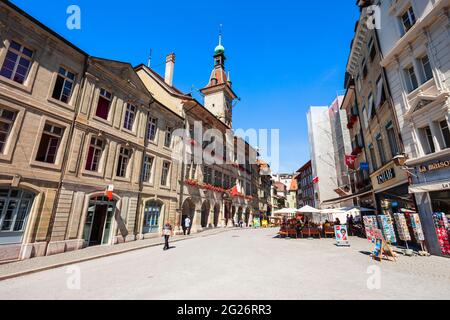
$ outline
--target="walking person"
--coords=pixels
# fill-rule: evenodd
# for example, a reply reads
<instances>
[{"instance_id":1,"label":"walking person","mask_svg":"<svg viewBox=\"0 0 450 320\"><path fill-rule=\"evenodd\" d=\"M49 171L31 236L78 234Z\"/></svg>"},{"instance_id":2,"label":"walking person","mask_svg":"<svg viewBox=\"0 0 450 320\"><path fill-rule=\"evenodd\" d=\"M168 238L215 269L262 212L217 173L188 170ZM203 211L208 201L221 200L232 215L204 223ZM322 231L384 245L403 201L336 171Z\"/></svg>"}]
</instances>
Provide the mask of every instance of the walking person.
<instances>
[{"instance_id":1,"label":"walking person","mask_svg":"<svg viewBox=\"0 0 450 320\"><path fill-rule=\"evenodd\" d=\"M172 226L169 224L171 223L166 223L163 229L163 235L165 239L165 245L163 250L165 251L170 249L169 242L170 237L174 234L173 233Z\"/></svg>"},{"instance_id":2,"label":"walking person","mask_svg":"<svg viewBox=\"0 0 450 320\"><path fill-rule=\"evenodd\" d=\"M184 222L184 235L190 235L191 229L191 220L189 216L187 217L186 218Z\"/></svg>"}]
</instances>

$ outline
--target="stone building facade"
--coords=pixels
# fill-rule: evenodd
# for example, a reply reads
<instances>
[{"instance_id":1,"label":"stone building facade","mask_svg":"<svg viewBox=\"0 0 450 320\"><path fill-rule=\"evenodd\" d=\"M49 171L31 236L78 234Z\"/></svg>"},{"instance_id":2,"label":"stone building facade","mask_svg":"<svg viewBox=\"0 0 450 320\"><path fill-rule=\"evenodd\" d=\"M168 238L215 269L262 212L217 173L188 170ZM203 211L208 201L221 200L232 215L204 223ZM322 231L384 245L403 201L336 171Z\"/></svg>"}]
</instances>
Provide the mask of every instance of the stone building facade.
<instances>
[{"instance_id":1,"label":"stone building facade","mask_svg":"<svg viewBox=\"0 0 450 320\"><path fill-rule=\"evenodd\" d=\"M54 225L55 200L61 185L73 123L76 114L84 70L88 57L85 53L54 34L40 24L26 16L19 10L9 3L0 2L0 117L1 131L0 170L0 260L26 259L32 256L45 255L48 242L51 238Z\"/></svg>"},{"instance_id":2,"label":"stone building facade","mask_svg":"<svg viewBox=\"0 0 450 320\"><path fill-rule=\"evenodd\" d=\"M172 85L175 57L172 53L167 58L165 79L146 66L132 67L129 63L93 57L73 45L9 2L0 2L0 262L61 253L96 245L110 245L158 236L164 223L169 222L181 233L185 216L192 216L194 232L207 228L232 226L239 220L251 221L253 215L259 213L261 199L258 192L260 184L256 150L243 140L232 135L227 149L229 161L225 164L215 163L209 168L202 164L195 167L176 155L177 146L184 145L184 137L177 135L177 130L189 131L193 120L201 123L204 129L215 128L225 135L231 127L231 104L236 97L225 75L224 64L216 65L212 77L222 75L222 83L211 78L207 90L215 95L219 92L223 99L212 99L214 107L207 108L190 96L182 93ZM214 56L215 60L225 61L224 48L219 45ZM198 181L197 190L193 189L192 181ZM199 141L202 152L204 141Z\"/></svg>"},{"instance_id":3,"label":"stone building facade","mask_svg":"<svg viewBox=\"0 0 450 320\"><path fill-rule=\"evenodd\" d=\"M392 101L391 93L385 71L381 64L383 57L377 30L369 28L367 22L369 11L362 5L360 18L357 27L346 71L353 77L355 84L356 101L358 101L358 109L356 113L360 121L359 127L363 145L358 151L366 154L373 191L373 202L371 206L378 209L381 213L390 215L403 209L414 209L414 202L408 191L409 182L407 172L395 164L395 158L404 152L396 113Z\"/></svg>"},{"instance_id":4,"label":"stone building facade","mask_svg":"<svg viewBox=\"0 0 450 320\"><path fill-rule=\"evenodd\" d=\"M415 197L422 223L428 248L431 253L450 256L450 252L441 246L436 232L437 228L434 214L438 213L450 218L450 188L448 184L450 173L446 165L438 165L449 160L450 148L449 112L450 108L450 89L449 85L450 75L450 0L435 0L412 1L404 0L402 1L384 1L380 3L381 20L384 27L378 30L383 57L381 64L386 70L403 141L406 161L404 169L410 173L412 182L409 190ZM392 31L386 33L386 28ZM447 226L446 233L450 232Z\"/></svg>"}]
</instances>

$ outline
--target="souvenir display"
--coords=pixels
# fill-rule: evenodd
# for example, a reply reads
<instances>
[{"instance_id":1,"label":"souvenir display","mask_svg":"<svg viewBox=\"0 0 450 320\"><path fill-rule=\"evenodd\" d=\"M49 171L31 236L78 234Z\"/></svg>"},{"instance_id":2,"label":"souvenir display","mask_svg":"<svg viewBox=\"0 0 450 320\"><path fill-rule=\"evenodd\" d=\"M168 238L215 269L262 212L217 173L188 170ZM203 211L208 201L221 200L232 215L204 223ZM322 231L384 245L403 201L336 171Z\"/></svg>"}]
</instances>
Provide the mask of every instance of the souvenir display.
<instances>
[{"instance_id":1,"label":"souvenir display","mask_svg":"<svg viewBox=\"0 0 450 320\"><path fill-rule=\"evenodd\" d=\"M417 241L421 241L419 242L425 241L425 237L423 231L422 226L419 215L417 214L411 214L410 216L411 224L413 229L414 235Z\"/></svg>"},{"instance_id":2,"label":"souvenir display","mask_svg":"<svg viewBox=\"0 0 450 320\"><path fill-rule=\"evenodd\" d=\"M442 253L445 255L450 255L450 238L449 234L450 230L448 221L446 215L443 213L434 213L433 218L435 224L436 232L440 246L441 246Z\"/></svg>"},{"instance_id":3,"label":"souvenir display","mask_svg":"<svg viewBox=\"0 0 450 320\"><path fill-rule=\"evenodd\" d=\"M365 230L366 232L366 236L369 241L374 242L375 240L375 238L374 233L377 228L378 230L378 225L376 220L376 216L364 216L363 218Z\"/></svg>"},{"instance_id":4,"label":"souvenir display","mask_svg":"<svg viewBox=\"0 0 450 320\"><path fill-rule=\"evenodd\" d=\"M395 244L397 241L394 230L391 217L387 215L382 215L378 216L378 221L381 229L386 240L387 241L393 244Z\"/></svg>"},{"instance_id":5,"label":"souvenir display","mask_svg":"<svg viewBox=\"0 0 450 320\"><path fill-rule=\"evenodd\" d=\"M383 259L387 259L391 261L396 261L396 255L392 249L388 242L385 241L382 230L380 229L374 229L374 239L373 241L375 245L374 249L371 256L373 260L377 260L381 262Z\"/></svg>"},{"instance_id":6,"label":"souvenir display","mask_svg":"<svg viewBox=\"0 0 450 320\"><path fill-rule=\"evenodd\" d=\"M411 235L410 235L406 219L404 214L400 213L396 213L395 216L395 220L400 240L405 241L411 241Z\"/></svg>"}]
</instances>

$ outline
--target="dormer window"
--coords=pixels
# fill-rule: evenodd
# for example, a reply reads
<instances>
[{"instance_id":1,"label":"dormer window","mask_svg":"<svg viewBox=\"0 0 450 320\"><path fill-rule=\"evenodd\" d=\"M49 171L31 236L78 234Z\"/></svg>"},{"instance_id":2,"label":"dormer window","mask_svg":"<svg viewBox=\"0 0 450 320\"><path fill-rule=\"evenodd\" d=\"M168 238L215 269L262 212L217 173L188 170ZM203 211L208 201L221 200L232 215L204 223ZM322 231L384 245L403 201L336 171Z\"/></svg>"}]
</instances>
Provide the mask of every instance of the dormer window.
<instances>
[{"instance_id":1,"label":"dormer window","mask_svg":"<svg viewBox=\"0 0 450 320\"><path fill-rule=\"evenodd\" d=\"M401 17L402 23L404 29L404 33L406 33L415 25L416 21L416 19L414 11L412 7L411 5Z\"/></svg>"}]
</instances>

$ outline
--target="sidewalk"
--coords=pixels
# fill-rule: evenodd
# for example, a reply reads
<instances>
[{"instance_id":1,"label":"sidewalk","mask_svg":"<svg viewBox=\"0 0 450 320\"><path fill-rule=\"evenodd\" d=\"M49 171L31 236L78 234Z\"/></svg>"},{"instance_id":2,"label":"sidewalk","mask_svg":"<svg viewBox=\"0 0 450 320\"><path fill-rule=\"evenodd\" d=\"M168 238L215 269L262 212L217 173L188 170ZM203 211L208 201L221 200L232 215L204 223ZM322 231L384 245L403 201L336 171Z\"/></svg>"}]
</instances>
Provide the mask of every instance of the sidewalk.
<instances>
[{"instance_id":1,"label":"sidewalk","mask_svg":"<svg viewBox=\"0 0 450 320\"><path fill-rule=\"evenodd\" d=\"M11 263L0 265L0 281L42 271L48 270L73 264L92 260L124 253L147 248L164 245L164 239L160 237L150 239L137 241L111 246L98 246L51 256L39 257ZM176 236L172 237L170 243L178 242L196 238L214 235L234 230L236 228L226 228L224 229L212 229L188 236Z\"/></svg>"}]
</instances>

